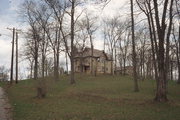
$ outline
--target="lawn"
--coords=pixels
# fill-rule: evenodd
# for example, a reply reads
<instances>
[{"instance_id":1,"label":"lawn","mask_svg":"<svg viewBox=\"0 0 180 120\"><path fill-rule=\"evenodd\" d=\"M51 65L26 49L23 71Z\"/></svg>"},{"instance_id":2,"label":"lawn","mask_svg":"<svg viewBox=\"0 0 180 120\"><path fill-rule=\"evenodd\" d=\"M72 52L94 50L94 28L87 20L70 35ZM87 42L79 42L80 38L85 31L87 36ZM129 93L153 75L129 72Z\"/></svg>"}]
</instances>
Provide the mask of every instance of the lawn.
<instances>
[{"instance_id":1,"label":"lawn","mask_svg":"<svg viewBox=\"0 0 180 120\"><path fill-rule=\"evenodd\" d=\"M158 103L152 102L155 94L155 88L156 86L155 81L151 80L139 81L140 92L137 93L133 92L133 82L131 77L127 76L113 76L103 75L95 77L84 75L76 75L76 85L69 85L69 78L64 76L59 81L55 81L49 78L47 81L47 89L48 93L46 99L39 99L35 98L36 94L36 84L34 80L26 80L19 82L19 84L11 86L7 89L7 93L11 104L13 108L13 112L14 120L180 120L180 85L178 85L172 81L169 82L168 91L169 89L168 96L169 102L165 103Z\"/></svg>"}]
</instances>

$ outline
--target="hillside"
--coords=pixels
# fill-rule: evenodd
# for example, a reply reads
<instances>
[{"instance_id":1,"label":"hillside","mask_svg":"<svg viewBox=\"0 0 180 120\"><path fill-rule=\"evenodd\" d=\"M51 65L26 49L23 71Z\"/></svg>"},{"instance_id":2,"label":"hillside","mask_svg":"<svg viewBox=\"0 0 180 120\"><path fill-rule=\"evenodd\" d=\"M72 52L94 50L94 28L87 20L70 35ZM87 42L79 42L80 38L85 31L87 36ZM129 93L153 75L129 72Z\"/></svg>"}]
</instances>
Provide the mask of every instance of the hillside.
<instances>
[{"instance_id":1,"label":"hillside","mask_svg":"<svg viewBox=\"0 0 180 120\"><path fill-rule=\"evenodd\" d=\"M168 90L169 90L168 95L169 102L165 103L157 103L153 102L153 98L155 93L155 81L151 80L140 81L140 92L137 93L133 92L133 82L130 76L124 76L126 77L118 76L99 76L95 77L84 75L76 76L77 83L74 85L69 85L69 77L61 77L60 81L56 82L51 79L47 79L47 88L48 94L45 99L39 99L35 98L36 94L36 90L35 86L36 84L34 80L26 80L22 81L18 84L8 88L7 90L8 96L13 107L14 120L179 120L180 116L180 86L174 82L170 80Z\"/></svg>"}]
</instances>

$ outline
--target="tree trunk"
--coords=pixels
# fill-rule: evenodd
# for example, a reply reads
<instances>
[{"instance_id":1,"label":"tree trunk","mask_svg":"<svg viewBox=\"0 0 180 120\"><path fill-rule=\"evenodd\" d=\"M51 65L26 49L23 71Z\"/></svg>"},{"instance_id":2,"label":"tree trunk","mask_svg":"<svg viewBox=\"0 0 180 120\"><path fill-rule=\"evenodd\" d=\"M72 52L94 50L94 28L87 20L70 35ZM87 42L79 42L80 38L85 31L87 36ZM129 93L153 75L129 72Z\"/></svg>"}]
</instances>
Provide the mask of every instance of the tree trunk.
<instances>
[{"instance_id":1,"label":"tree trunk","mask_svg":"<svg viewBox=\"0 0 180 120\"><path fill-rule=\"evenodd\" d=\"M69 71L68 68L68 57L67 52L65 53L66 57L66 64L67 76Z\"/></svg>"},{"instance_id":2,"label":"tree trunk","mask_svg":"<svg viewBox=\"0 0 180 120\"><path fill-rule=\"evenodd\" d=\"M56 47L57 51L56 55L57 61L56 60L57 64L57 70L56 73L57 71L56 75L57 73L57 78L59 81L59 61L60 55L59 57L60 53L60 34L61 30L60 32L60 26L57 30L57 49Z\"/></svg>"},{"instance_id":3,"label":"tree trunk","mask_svg":"<svg viewBox=\"0 0 180 120\"><path fill-rule=\"evenodd\" d=\"M56 79L59 80L59 52L57 52L56 55L57 60L56 61Z\"/></svg>"},{"instance_id":4,"label":"tree trunk","mask_svg":"<svg viewBox=\"0 0 180 120\"><path fill-rule=\"evenodd\" d=\"M42 51L42 78L44 78L45 65L43 64L45 64L45 60L44 49L44 43L42 43L42 48L43 46Z\"/></svg>"},{"instance_id":5,"label":"tree trunk","mask_svg":"<svg viewBox=\"0 0 180 120\"><path fill-rule=\"evenodd\" d=\"M81 51L80 64L80 72L83 73L83 50Z\"/></svg>"},{"instance_id":6,"label":"tree trunk","mask_svg":"<svg viewBox=\"0 0 180 120\"><path fill-rule=\"evenodd\" d=\"M46 56L42 55L42 78L46 77L45 76L44 74L45 70L45 57Z\"/></svg>"},{"instance_id":7,"label":"tree trunk","mask_svg":"<svg viewBox=\"0 0 180 120\"><path fill-rule=\"evenodd\" d=\"M166 24L165 22L166 18L167 8L168 4L168 0L165 0L164 5L162 18L161 25L160 23L158 7L157 0L153 0L154 4L155 16L157 31L159 41L158 58L158 66L159 76L157 82L157 88L156 92L155 101L161 102L169 100L167 98L167 89L166 74L167 74L165 69L165 64L166 64L164 60L165 58L164 53L165 55L164 42L165 38ZM172 1L174 0L170 0Z\"/></svg>"},{"instance_id":8,"label":"tree trunk","mask_svg":"<svg viewBox=\"0 0 180 120\"><path fill-rule=\"evenodd\" d=\"M96 75L96 69L93 59L94 54L93 51L94 53L94 48L93 43L92 36L90 32L88 32L90 40L91 48L91 75L97 76Z\"/></svg>"},{"instance_id":9,"label":"tree trunk","mask_svg":"<svg viewBox=\"0 0 180 120\"><path fill-rule=\"evenodd\" d=\"M31 61L30 66L30 79L34 78L33 77L33 69L34 63L35 62Z\"/></svg>"},{"instance_id":10,"label":"tree trunk","mask_svg":"<svg viewBox=\"0 0 180 120\"><path fill-rule=\"evenodd\" d=\"M114 75L114 68L113 64L114 60L114 49L111 44L111 53L112 51L111 56L112 54L111 59L112 59L111 64L111 75Z\"/></svg>"},{"instance_id":11,"label":"tree trunk","mask_svg":"<svg viewBox=\"0 0 180 120\"><path fill-rule=\"evenodd\" d=\"M126 75L126 66L125 63L126 65L126 60L127 59L123 58L123 75Z\"/></svg>"},{"instance_id":12,"label":"tree trunk","mask_svg":"<svg viewBox=\"0 0 180 120\"><path fill-rule=\"evenodd\" d=\"M39 99L44 98L46 97L46 86L44 81L46 80L43 78L41 80L41 77L38 81L37 92L37 98L41 98Z\"/></svg>"},{"instance_id":13,"label":"tree trunk","mask_svg":"<svg viewBox=\"0 0 180 120\"><path fill-rule=\"evenodd\" d=\"M133 67L133 71L134 85L134 91L137 92L139 91L138 82L137 78L136 65L137 64L136 59L135 43L134 26L134 17L133 4L133 0L130 0L131 4L131 17L132 27L131 25L132 29L132 53Z\"/></svg>"},{"instance_id":14,"label":"tree trunk","mask_svg":"<svg viewBox=\"0 0 180 120\"><path fill-rule=\"evenodd\" d=\"M148 17L148 21L150 34L151 45L152 49L151 47L152 51L153 65L155 73L155 80L159 79L158 78L158 74L156 60L156 56L155 58L156 54L155 53L156 49L154 47L154 41L157 41L155 40L156 38L155 36L153 39L153 33L155 33L155 31L152 31L151 27L154 25L150 23L152 22L149 21L151 21L150 17Z\"/></svg>"},{"instance_id":15,"label":"tree trunk","mask_svg":"<svg viewBox=\"0 0 180 120\"><path fill-rule=\"evenodd\" d=\"M45 83L41 80L43 79L38 79L38 39L39 39L37 35L35 35L35 54L34 61L35 59L34 72L34 79L36 80L37 84L37 98L44 98L46 96L45 85Z\"/></svg>"},{"instance_id":16,"label":"tree trunk","mask_svg":"<svg viewBox=\"0 0 180 120\"><path fill-rule=\"evenodd\" d=\"M114 72L115 75L117 73L115 72L114 71L117 71L117 51L115 46L115 65L113 66L115 66L113 72Z\"/></svg>"},{"instance_id":17,"label":"tree trunk","mask_svg":"<svg viewBox=\"0 0 180 120\"><path fill-rule=\"evenodd\" d=\"M70 82L71 84L75 84L74 73L74 19L75 5L75 0L72 0L71 5L71 55L70 59L71 63L71 77L69 78L71 78Z\"/></svg>"},{"instance_id":18,"label":"tree trunk","mask_svg":"<svg viewBox=\"0 0 180 120\"><path fill-rule=\"evenodd\" d=\"M55 47L53 51L54 51L53 55L54 53L54 79L57 81L58 80L57 75L57 63L56 52Z\"/></svg>"},{"instance_id":19,"label":"tree trunk","mask_svg":"<svg viewBox=\"0 0 180 120\"><path fill-rule=\"evenodd\" d=\"M94 55L93 50L94 49L92 43L91 44L91 75L95 75L95 69L93 61L93 53Z\"/></svg>"},{"instance_id":20,"label":"tree trunk","mask_svg":"<svg viewBox=\"0 0 180 120\"><path fill-rule=\"evenodd\" d=\"M45 73L47 77L48 75L48 63L47 58L45 64L46 68Z\"/></svg>"},{"instance_id":21,"label":"tree trunk","mask_svg":"<svg viewBox=\"0 0 180 120\"><path fill-rule=\"evenodd\" d=\"M35 53L34 60L35 64L34 65L34 79L37 80L38 78L38 48L37 43L38 45L37 40L35 40L35 51L34 55Z\"/></svg>"},{"instance_id":22,"label":"tree trunk","mask_svg":"<svg viewBox=\"0 0 180 120\"><path fill-rule=\"evenodd\" d=\"M178 66L177 64L178 68L178 79L177 83L180 84L180 23L179 26L179 33L178 37L177 50L177 54L176 52L177 56L176 54L177 58L177 60Z\"/></svg>"},{"instance_id":23,"label":"tree trunk","mask_svg":"<svg viewBox=\"0 0 180 120\"><path fill-rule=\"evenodd\" d=\"M171 67L170 72L170 80L173 80L173 61L170 61L170 69Z\"/></svg>"}]
</instances>

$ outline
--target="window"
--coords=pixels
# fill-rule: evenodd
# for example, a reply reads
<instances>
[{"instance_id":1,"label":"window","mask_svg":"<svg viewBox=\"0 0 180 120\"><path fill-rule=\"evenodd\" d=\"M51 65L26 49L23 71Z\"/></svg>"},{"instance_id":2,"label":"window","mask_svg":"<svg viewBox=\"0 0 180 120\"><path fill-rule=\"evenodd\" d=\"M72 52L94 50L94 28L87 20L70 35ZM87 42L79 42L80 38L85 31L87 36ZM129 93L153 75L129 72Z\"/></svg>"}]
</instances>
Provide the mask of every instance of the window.
<instances>
[{"instance_id":1,"label":"window","mask_svg":"<svg viewBox=\"0 0 180 120\"><path fill-rule=\"evenodd\" d=\"M102 71L106 70L105 69L104 65L102 68Z\"/></svg>"},{"instance_id":2,"label":"window","mask_svg":"<svg viewBox=\"0 0 180 120\"><path fill-rule=\"evenodd\" d=\"M100 62L100 58L98 58L97 61Z\"/></svg>"}]
</instances>

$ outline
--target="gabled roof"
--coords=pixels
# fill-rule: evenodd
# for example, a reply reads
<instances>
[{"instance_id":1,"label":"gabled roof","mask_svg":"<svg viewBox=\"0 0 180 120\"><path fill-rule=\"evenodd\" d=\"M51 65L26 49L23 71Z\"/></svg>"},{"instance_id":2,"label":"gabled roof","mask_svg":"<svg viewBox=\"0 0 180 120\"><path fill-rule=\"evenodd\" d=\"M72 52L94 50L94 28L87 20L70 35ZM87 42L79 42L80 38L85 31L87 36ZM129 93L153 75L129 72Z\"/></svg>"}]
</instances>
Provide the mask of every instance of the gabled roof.
<instances>
[{"instance_id":1,"label":"gabled roof","mask_svg":"<svg viewBox=\"0 0 180 120\"><path fill-rule=\"evenodd\" d=\"M93 55L92 57L91 48L87 48L87 47L81 52L76 52L75 54L75 58L84 57L91 57L100 58L101 56L105 56L106 58L106 60L112 60L112 59L111 55L108 54L103 51L104 50L93 49Z\"/></svg>"}]
</instances>

